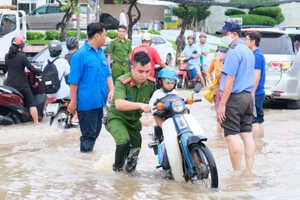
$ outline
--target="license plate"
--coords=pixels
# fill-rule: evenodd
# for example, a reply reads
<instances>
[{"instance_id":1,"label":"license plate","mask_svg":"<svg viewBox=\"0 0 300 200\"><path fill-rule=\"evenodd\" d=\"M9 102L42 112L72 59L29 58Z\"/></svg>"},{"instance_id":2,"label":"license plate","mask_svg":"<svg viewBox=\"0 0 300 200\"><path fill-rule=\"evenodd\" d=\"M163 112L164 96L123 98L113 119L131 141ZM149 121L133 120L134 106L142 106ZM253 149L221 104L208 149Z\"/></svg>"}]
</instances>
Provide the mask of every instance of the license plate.
<instances>
[{"instance_id":1,"label":"license plate","mask_svg":"<svg viewBox=\"0 0 300 200\"><path fill-rule=\"evenodd\" d=\"M183 129L188 127L188 126L183 116L179 116L181 117L176 117L175 119L179 129Z\"/></svg>"},{"instance_id":2,"label":"license plate","mask_svg":"<svg viewBox=\"0 0 300 200\"><path fill-rule=\"evenodd\" d=\"M47 115L54 114L52 115L56 115L59 108L59 103L50 103L52 104L48 104L46 108L46 111Z\"/></svg>"}]
</instances>

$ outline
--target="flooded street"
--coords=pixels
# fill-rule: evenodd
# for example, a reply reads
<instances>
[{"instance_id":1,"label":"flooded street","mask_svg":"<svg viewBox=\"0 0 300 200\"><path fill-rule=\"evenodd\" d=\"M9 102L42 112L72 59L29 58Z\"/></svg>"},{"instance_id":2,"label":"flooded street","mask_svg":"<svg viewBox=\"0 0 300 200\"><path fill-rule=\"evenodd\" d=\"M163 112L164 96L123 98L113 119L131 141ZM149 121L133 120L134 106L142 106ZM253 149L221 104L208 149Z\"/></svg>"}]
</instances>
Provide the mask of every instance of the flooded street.
<instances>
[{"instance_id":1,"label":"flooded street","mask_svg":"<svg viewBox=\"0 0 300 200\"><path fill-rule=\"evenodd\" d=\"M219 188L213 190L199 189L199 186L188 183L180 183L163 179L163 174L160 169L154 169L157 165L157 158L147 145L150 140L148 133L152 131L153 118L150 114L143 117L143 122L145 126L142 131L143 144L137 169L138 173L134 176L113 172L111 168L115 146L114 140L108 132L103 128L92 153L85 154L79 153L79 142L80 132L78 128L63 131L55 127L49 127L49 118L45 118L40 125L26 124L0 127L0 199L144 199L267 199L299 199L300 177L300 169L299 165L300 155L300 112L297 110L265 109L265 137L256 141L256 154L254 168L252 173L243 170L236 172L232 170L226 142L222 135L217 135L215 128L215 114L214 107L205 101L201 103L197 103L189 107L208 137L208 146L213 154L218 168L219 180ZM191 90L179 92L185 97L191 94ZM196 93L195 98L203 96ZM243 157L243 169L245 169L245 163Z\"/></svg>"}]
</instances>

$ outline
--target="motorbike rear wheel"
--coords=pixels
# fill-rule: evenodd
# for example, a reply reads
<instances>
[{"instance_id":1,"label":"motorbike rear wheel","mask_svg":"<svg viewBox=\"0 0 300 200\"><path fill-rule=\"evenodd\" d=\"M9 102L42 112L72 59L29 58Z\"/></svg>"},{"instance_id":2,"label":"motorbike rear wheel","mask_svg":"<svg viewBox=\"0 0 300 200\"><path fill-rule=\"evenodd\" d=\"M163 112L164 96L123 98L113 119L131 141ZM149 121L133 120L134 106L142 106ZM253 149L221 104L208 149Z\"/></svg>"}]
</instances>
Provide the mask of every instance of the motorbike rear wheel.
<instances>
[{"instance_id":1,"label":"motorbike rear wheel","mask_svg":"<svg viewBox=\"0 0 300 200\"><path fill-rule=\"evenodd\" d=\"M180 89L187 89L187 85L186 80L182 77L184 76L178 76L177 88Z\"/></svg>"},{"instance_id":2,"label":"motorbike rear wheel","mask_svg":"<svg viewBox=\"0 0 300 200\"><path fill-rule=\"evenodd\" d=\"M207 146L203 144L192 144L189 149L195 166L196 177L196 181L192 181L193 183L197 182L198 183L206 188L217 188L218 186L218 176L217 167L214 159L213 156Z\"/></svg>"},{"instance_id":3,"label":"motorbike rear wheel","mask_svg":"<svg viewBox=\"0 0 300 200\"><path fill-rule=\"evenodd\" d=\"M69 125L68 120L70 113L68 112L66 107L63 107L59 109L54 119L57 125L61 128L66 129L64 128L68 128L70 127L70 123Z\"/></svg>"}]
</instances>

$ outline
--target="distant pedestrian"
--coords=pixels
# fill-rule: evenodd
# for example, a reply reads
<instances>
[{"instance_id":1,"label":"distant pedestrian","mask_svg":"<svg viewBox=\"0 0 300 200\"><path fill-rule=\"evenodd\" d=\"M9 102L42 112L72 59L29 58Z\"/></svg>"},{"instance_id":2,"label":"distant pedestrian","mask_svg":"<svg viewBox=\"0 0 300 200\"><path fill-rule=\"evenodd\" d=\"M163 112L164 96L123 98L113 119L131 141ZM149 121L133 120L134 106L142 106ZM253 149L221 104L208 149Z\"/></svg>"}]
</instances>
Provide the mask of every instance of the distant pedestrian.
<instances>
[{"instance_id":1,"label":"distant pedestrian","mask_svg":"<svg viewBox=\"0 0 300 200\"><path fill-rule=\"evenodd\" d=\"M297 35L296 40L294 43L294 47L297 54L299 52L300 42L300 37L298 36Z\"/></svg>"},{"instance_id":2,"label":"distant pedestrian","mask_svg":"<svg viewBox=\"0 0 300 200\"><path fill-rule=\"evenodd\" d=\"M133 27L133 31L137 31L137 34L140 34L140 31L141 29L138 22L136 22ZM133 21L137 18L135 14L133 14L132 17L132 21Z\"/></svg>"},{"instance_id":3,"label":"distant pedestrian","mask_svg":"<svg viewBox=\"0 0 300 200\"><path fill-rule=\"evenodd\" d=\"M100 22L92 22L87 27L87 31L88 39L81 48L76 51L72 57L70 74L68 81L70 84L71 101L67 110L73 115L77 110L78 114L81 133L80 142L80 152L91 152L100 133L102 127L103 109L106 105L107 100L109 103L113 98L114 88L108 64L104 53L101 47L105 44L106 38L106 31L100 24Z\"/></svg>"},{"instance_id":4,"label":"distant pedestrian","mask_svg":"<svg viewBox=\"0 0 300 200\"><path fill-rule=\"evenodd\" d=\"M252 131L252 119L254 102L251 93L254 88L254 67L255 61L254 56L250 49L245 45L244 41L240 39L241 33L241 28L239 24L232 22L225 22L225 24L221 30L215 33L223 35L222 40L224 43L230 47L227 52L224 64L222 70L220 89L222 93L221 99L217 113L222 126L227 143L231 161L234 170L241 170L241 149L238 138L239 134L244 144L245 157L246 161L246 166L248 170L252 170L254 162L255 146Z\"/></svg>"},{"instance_id":5,"label":"distant pedestrian","mask_svg":"<svg viewBox=\"0 0 300 200\"><path fill-rule=\"evenodd\" d=\"M263 137L264 135L264 130L263 126L264 118L263 104L265 96L265 92L264 88L266 75L266 62L263 54L259 46L261 38L261 34L257 32L248 32L250 33L246 33L245 40L245 44L253 51L255 58L255 77L254 88L252 92L252 95L256 97L255 98L256 116L253 116L252 124L253 130L253 136L256 137Z\"/></svg>"},{"instance_id":6,"label":"distant pedestrian","mask_svg":"<svg viewBox=\"0 0 300 200\"><path fill-rule=\"evenodd\" d=\"M132 50L132 48L131 41L125 38L126 32L127 34L127 29L125 25L120 25L117 32L118 38L111 42L108 49L108 53L107 58L109 66L110 64L113 79L114 83L118 77L129 72L128 63ZM113 55L113 61L111 65L111 63L112 57Z\"/></svg>"},{"instance_id":7,"label":"distant pedestrian","mask_svg":"<svg viewBox=\"0 0 300 200\"><path fill-rule=\"evenodd\" d=\"M216 111L218 110L221 97L222 94L220 90L221 71L223 66L223 61L224 63L225 56L228 50L228 46L222 42L218 44L217 51L217 57L213 59L208 70L206 75L208 84L208 86L211 90L215 89L216 91L214 98L215 108L216 106ZM221 134L223 130L222 129L220 121L217 116L217 133L219 133ZM217 85L213 85L212 82L213 80L217 81ZM214 73L214 77L213 75Z\"/></svg>"},{"instance_id":8,"label":"distant pedestrian","mask_svg":"<svg viewBox=\"0 0 300 200\"><path fill-rule=\"evenodd\" d=\"M183 51L186 45L186 38L184 35L182 38L181 49L181 51ZM179 44L179 36L177 37L175 42L178 47Z\"/></svg>"},{"instance_id":9,"label":"distant pedestrian","mask_svg":"<svg viewBox=\"0 0 300 200\"><path fill-rule=\"evenodd\" d=\"M122 9L122 11L119 16L119 25L123 25L127 27L128 25L126 15L126 9Z\"/></svg>"},{"instance_id":10,"label":"distant pedestrian","mask_svg":"<svg viewBox=\"0 0 300 200\"><path fill-rule=\"evenodd\" d=\"M208 66L208 57L207 59L208 54L210 51L210 46L207 42L207 34L203 32L201 32L199 36L199 40L200 44L199 45L201 53L200 57L201 71L205 73L207 72Z\"/></svg>"}]
</instances>

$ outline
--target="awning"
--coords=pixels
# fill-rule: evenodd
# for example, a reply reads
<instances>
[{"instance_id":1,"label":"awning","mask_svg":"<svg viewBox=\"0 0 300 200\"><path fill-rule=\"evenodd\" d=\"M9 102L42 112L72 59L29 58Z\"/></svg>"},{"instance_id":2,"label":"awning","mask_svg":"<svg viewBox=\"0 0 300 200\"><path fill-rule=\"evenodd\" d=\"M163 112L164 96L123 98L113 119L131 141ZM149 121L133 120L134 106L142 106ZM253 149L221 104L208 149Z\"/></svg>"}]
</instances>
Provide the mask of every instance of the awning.
<instances>
[{"instance_id":1,"label":"awning","mask_svg":"<svg viewBox=\"0 0 300 200\"><path fill-rule=\"evenodd\" d=\"M137 3L140 4L151 5L155 5L170 6L176 7L179 5L176 3L168 1L154 0L138 0Z\"/></svg>"}]
</instances>

